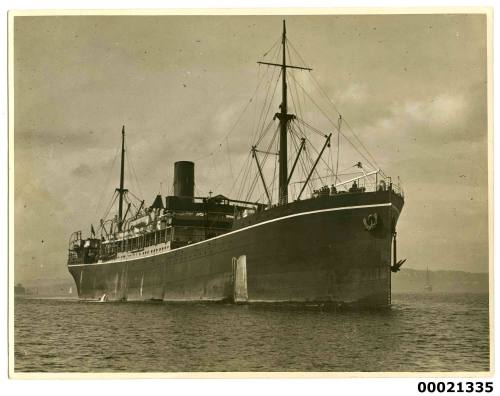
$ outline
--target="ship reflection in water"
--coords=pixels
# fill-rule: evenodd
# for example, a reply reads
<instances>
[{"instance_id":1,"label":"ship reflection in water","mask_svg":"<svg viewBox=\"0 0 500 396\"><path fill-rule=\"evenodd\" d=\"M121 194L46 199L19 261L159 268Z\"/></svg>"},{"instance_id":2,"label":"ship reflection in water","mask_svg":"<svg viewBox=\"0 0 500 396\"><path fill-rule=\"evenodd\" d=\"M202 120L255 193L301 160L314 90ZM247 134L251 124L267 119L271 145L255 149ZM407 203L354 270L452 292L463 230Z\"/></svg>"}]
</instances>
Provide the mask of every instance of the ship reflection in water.
<instances>
[{"instance_id":1,"label":"ship reflection in water","mask_svg":"<svg viewBox=\"0 0 500 396\"><path fill-rule=\"evenodd\" d=\"M331 311L322 309L317 305L291 305L265 304L247 305L195 303L99 303L47 300L19 300L16 304L15 327L15 370L22 372L121 372L240 371L375 371L487 371L489 367L488 294L432 294L394 294L392 309L377 311Z\"/></svg>"}]
</instances>

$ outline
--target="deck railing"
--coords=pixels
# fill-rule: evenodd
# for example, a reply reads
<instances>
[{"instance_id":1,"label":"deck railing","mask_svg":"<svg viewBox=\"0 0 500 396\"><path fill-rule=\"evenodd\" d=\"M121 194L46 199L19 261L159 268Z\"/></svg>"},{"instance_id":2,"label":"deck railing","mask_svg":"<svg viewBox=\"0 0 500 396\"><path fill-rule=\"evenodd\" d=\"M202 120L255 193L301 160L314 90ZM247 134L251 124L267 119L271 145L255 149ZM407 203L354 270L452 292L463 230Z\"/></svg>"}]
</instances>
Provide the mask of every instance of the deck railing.
<instances>
[{"instance_id":1,"label":"deck railing","mask_svg":"<svg viewBox=\"0 0 500 396\"><path fill-rule=\"evenodd\" d=\"M345 180L338 181L330 186L324 186L317 190L313 191L312 197L315 197L327 195L334 195L338 193L350 193L369 192L391 190L400 195L404 196L403 190L400 184L399 177L397 184L393 182L391 178L384 175L382 173L379 169L372 171L366 172L362 169L359 175Z\"/></svg>"}]
</instances>

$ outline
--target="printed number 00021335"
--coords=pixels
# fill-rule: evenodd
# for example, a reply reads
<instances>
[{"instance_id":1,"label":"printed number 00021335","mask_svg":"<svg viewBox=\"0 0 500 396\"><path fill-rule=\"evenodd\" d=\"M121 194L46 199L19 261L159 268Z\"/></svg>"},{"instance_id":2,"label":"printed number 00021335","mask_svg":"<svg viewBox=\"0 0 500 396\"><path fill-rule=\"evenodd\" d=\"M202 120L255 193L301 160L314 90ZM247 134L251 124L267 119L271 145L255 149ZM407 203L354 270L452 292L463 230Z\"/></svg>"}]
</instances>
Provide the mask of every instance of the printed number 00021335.
<instances>
[{"instance_id":1,"label":"printed number 00021335","mask_svg":"<svg viewBox=\"0 0 500 396\"><path fill-rule=\"evenodd\" d=\"M493 390L493 382L484 382L478 381L474 382L470 381L464 382L435 382L432 381L428 382L419 382L417 388L420 393L435 393L433 392L442 393L491 393Z\"/></svg>"}]
</instances>

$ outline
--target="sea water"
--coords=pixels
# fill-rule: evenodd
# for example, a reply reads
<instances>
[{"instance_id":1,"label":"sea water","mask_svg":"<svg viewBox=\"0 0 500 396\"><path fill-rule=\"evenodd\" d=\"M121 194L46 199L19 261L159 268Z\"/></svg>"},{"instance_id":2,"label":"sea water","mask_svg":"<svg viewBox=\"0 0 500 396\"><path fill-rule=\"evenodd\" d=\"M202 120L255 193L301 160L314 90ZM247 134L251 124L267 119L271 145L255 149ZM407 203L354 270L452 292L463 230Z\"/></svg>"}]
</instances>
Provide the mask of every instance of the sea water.
<instances>
[{"instance_id":1,"label":"sea water","mask_svg":"<svg viewBox=\"0 0 500 396\"><path fill-rule=\"evenodd\" d=\"M338 311L319 305L285 305L275 304L237 305L218 303L95 303L66 300L15 299L14 339L15 370L21 372L141 372L284 371L329 372L487 371L489 367L488 294L460 294L422 293L418 294L394 294L391 309L372 311Z\"/></svg>"}]
</instances>

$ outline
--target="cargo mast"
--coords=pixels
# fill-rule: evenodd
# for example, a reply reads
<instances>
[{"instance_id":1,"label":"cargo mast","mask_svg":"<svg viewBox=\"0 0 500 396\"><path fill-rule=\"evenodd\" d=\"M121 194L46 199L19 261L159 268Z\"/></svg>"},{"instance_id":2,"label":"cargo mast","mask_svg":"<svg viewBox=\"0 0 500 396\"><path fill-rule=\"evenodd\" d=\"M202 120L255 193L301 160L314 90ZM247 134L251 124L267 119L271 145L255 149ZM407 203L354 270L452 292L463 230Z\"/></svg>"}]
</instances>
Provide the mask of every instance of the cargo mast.
<instances>
[{"instance_id":1,"label":"cargo mast","mask_svg":"<svg viewBox=\"0 0 500 396\"><path fill-rule=\"evenodd\" d=\"M283 21L282 44L282 64L271 63L267 62L259 62L257 63L262 64L280 67L282 76L282 101L280 107L280 112L275 114L274 118L278 118L279 120L280 133L279 152L279 198L278 202L280 205L284 205L288 203L288 180L289 178L287 165L288 161L287 150L287 133L289 120L295 119L295 114L288 114L287 101L287 90L286 69L291 68L309 71L313 69L303 67L288 65L286 63L286 24L284 19Z\"/></svg>"}]
</instances>

